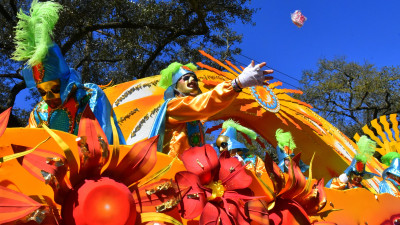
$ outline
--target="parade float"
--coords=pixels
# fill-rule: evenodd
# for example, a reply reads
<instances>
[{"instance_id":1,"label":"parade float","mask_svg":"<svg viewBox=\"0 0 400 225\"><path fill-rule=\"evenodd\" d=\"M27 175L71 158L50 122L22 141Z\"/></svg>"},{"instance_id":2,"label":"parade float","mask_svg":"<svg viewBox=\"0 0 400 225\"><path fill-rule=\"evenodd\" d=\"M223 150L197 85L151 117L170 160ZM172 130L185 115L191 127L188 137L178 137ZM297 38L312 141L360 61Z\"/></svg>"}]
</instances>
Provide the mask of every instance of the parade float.
<instances>
[{"instance_id":1,"label":"parade float","mask_svg":"<svg viewBox=\"0 0 400 225\"><path fill-rule=\"evenodd\" d=\"M81 89L79 103L86 102L77 109L76 123L62 124L62 112L56 118L58 107L38 107L28 128L6 128L11 108L0 114L0 224L116 224L301 224L398 224L400 220L400 199L390 194L379 194L379 184L383 178L376 176L362 181L363 187L344 190L336 190L324 187L327 180L340 175L351 167L360 150L357 144L312 110L312 106L295 98L293 94L303 94L300 90L285 89L279 81L240 89L235 99L225 108L201 122L211 124L205 132L210 134L223 126L215 121L233 120L257 133L258 137L243 136L247 146L256 144L266 149L268 144L276 148L287 148L277 141L276 135L279 128L290 133L297 146L290 154L286 170L279 166L268 153L260 156L252 163L243 163L225 151L220 152L210 144L186 149L181 155L173 156L157 151L159 136L150 134L157 116L164 102L164 88L158 86L160 75L145 78L111 86L101 90L94 85L81 84L76 73L71 71L76 90ZM234 80L243 73L244 67L233 65L230 61L221 62L204 52L199 52L213 64L196 63L200 69L194 72L202 93L207 93L222 82ZM382 154L396 149L399 134L396 116L390 116L391 125L381 117L385 132L372 122L381 138L377 137L368 127L362 130L381 146L377 150ZM47 50L40 61L32 66L33 70L27 75L34 76L34 86L48 81L43 79L53 57L47 57ZM373 157L361 168L370 174L386 174L388 167ZM99 96L104 92L109 100L91 101L89 97ZM45 49L58 49L49 39ZM100 114L96 105L104 106L108 110ZM61 77L61 87L65 81L69 85L71 81ZM309 166L307 171L302 171L302 162ZM61 101L68 103L68 98L62 99L64 88L61 92ZM40 113L50 118L42 122ZM389 134L390 141L381 139ZM52 89L45 93L57 92ZM35 74L42 75L37 80ZM359 140L360 134L353 138Z\"/></svg>"},{"instance_id":2,"label":"parade float","mask_svg":"<svg viewBox=\"0 0 400 225\"><path fill-rule=\"evenodd\" d=\"M156 151L155 140L147 138L155 115L163 100L162 95L164 90L157 86L158 75L109 87L104 90L112 104L127 145L108 145L106 139L93 115L88 111L82 117L80 133L75 135L46 128L6 128L9 111L2 114L1 159L0 175L1 185L0 218L2 223L7 222L53 224L91 224L87 221L100 221L92 224L129 224L155 222L169 224L199 224L199 215L190 217L180 214L182 198L176 184L177 175L190 170L186 165L192 163L177 159ZM348 167L356 151L357 145L328 122L312 111L311 106L288 95L301 91L279 88L280 82L275 82L268 86L245 89L230 107L209 119L222 120L232 118L253 129L272 145L276 147L275 130L279 128L291 131L297 145L289 173L283 173L267 155L264 169L245 169L241 175L248 181L244 188L250 189L257 198L235 204L243 207L235 213L243 213L243 221L262 224L282 224L282 218L293 218L287 224L325 223L330 224L393 224L399 217L399 199L389 194L378 194L378 177L364 184L370 189L353 189L342 191L324 188L324 181L338 175ZM200 63L204 69L197 72L201 89L206 91L225 79L232 79L240 69L226 65L214 59L227 70L220 71ZM367 166L366 170L380 174L386 167L374 158ZM311 167L303 176L297 165L300 158ZM230 223L224 208L219 208L217 218ZM111 198L107 195L109 191L119 193ZM218 219L208 221L217 224ZM93 180L100 181L93 186ZM79 199L77 195L86 197Z\"/></svg>"}]
</instances>

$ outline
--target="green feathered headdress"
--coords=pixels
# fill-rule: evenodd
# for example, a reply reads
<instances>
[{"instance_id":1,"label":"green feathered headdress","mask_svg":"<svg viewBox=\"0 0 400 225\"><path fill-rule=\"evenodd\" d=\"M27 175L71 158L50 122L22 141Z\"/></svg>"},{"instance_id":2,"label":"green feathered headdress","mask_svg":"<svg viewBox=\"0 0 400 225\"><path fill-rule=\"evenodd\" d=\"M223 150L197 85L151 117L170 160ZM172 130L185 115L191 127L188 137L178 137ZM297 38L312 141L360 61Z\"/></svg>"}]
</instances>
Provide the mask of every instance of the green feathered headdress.
<instances>
[{"instance_id":1,"label":"green feathered headdress","mask_svg":"<svg viewBox=\"0 0 400 225\"><path fill-rule=\"evenodd\" d=\"M161 76L158 86L162 87L162 88L166 89L174 83L176 83L179 78L185 74L178 74L182 66L185 67L187 67L191 72L197 71L197 67L192 63L191 63L184 65L180 63L176 62L172 62L168 67L164 69L160 72Z\"/></svg>"},{"instance_id":2,"label":"green feathered headdress","mask_svg":"<svg viewBox=\"0 0 400 225\"><path fill-rule=\"evenodd\" d=\"M257 137L257 133L252 130L248 128L243 126L231 119L225 121L222 126L222 129L225 130L229 127L232 127L236 129L236 130L241 132L245 134L251 138L251 139L255 140Z\"/></svg>"},{"instance_id":3,"label":"green feathered headdress","mask_svg":"<svg viewBox=\"0 0 400 225\"><path fill-rule=\"evenodd\" d=\"M296 148L296 144L295 144L292 136L290 132L285 132L281 129L277 129L276 132L276 139L278 143L278 146L282 149L284 149L285 146L287 146L292 150L294 150Z\"/></svg>"},{"instance_id":4,"label":"green feathered headdress","mask_svg":"<svg viewBox=\"0 0 400 225\"><path fill-rule=\"evenodd\" d=\"M382 157L381 159L382 163L388 166L390 166L391 163L393 159L398 158L400 158L400 153L396 152L390 152L388 153L383 156Z\"/></svg>"},{"instance_id":5,"label":"green feathered headdress","mask_svg":"<svg viewBox=\"0 0 400 225\"><path fill-rule=\"evenodd\" d=\"M364 163L365 164L371 157L374 153L376 148L376 142L371 140L367 136L363 135L363 137L362 135L357 143L357 145L359 150L355 157L356 160Z\"/></svg>"},{"instance_id":6,"label":"green feathered headdress","mask_svg":"<svg viewBox=\"0 0 400 225\"><path fill-rule=\"evenodd\" d=\"M50 1L44 2L38 2L38 0L33 0L30 10L30 16L26 14L21 10L17 15L19 20L16 27L15 41L16 49L12 56L13 59L19 61L24 61L28 60L27 64L31 66L37 65L39 63L44 59L48 51L48 47L52 42L51 36L53 35L52 31L59 17L58 13L63 7L58 3Z\"/></svg>"}]
</instances>

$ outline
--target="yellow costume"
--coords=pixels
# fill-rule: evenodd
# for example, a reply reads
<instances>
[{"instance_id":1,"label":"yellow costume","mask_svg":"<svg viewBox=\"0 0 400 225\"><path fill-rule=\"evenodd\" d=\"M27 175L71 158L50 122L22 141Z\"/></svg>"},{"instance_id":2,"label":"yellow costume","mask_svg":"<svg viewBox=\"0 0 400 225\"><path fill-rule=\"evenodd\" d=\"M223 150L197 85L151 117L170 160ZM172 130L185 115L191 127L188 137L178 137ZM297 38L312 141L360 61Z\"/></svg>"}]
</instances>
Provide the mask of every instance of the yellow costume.
<instances>
[{"instance_id":1,"label":"yellow costume","mask_svg":"<svg viewBox=\"0 0 400 225\"><path fill-rule=\"evenodd\" d=\"M166 121L163 151L173 157L180 154L185 150L191 147L189 144L186 129L186 122L189 122L199 120L205 120L230 105L239 93L232 88L230 81L226 81L216 86L213 90L198 95L194 97L190 96L172 98L168 103L166 114Z\"/></svg>"}]
</instances>

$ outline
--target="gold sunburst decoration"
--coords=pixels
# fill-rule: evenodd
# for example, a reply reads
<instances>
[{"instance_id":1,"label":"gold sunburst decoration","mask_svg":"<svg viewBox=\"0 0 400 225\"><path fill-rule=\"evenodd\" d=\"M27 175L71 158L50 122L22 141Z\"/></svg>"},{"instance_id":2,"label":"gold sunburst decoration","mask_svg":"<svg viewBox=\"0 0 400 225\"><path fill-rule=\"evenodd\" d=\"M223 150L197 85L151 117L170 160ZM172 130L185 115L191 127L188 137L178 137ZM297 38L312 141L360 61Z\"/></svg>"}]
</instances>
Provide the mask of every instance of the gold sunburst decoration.
<instances>
[{"instance_id":1,"label":"gold sunburst decoration","mask_svg":"<svg viewBox=\"0 0 400 225\"><path fill-rule=\"evenodd\" d=\"M298 129L302 129L301 127L292 117L299 119L313 130L320 135L323 135L323 130L319 128L322 124L319 119L302 110L296 110L292 105L301 105L311 109L312 106L304 102L287 95L290 94L303 94L303 92L299 90L289 89L280 89L277 87L282 86L282 82L278 81L268 85L258 86L243 89L243 93L248 96L251 95L256 100L250 103L242 105L240 109L241 111L250 113L255 112L258 117L263 117L264 114L269 112L274 113L277 118L284 124L287 125L292 124ZM225 59L226 65L205 52L201 50L199 52L206 57L215 62L220 66L229 72L224 72L202 63L196 63L200 67L209 70L228 79L234 79L243 71L243 67L240 69L229 61ZM206 80L202 81L207 84Z\"/></svg>"}]
</instances>

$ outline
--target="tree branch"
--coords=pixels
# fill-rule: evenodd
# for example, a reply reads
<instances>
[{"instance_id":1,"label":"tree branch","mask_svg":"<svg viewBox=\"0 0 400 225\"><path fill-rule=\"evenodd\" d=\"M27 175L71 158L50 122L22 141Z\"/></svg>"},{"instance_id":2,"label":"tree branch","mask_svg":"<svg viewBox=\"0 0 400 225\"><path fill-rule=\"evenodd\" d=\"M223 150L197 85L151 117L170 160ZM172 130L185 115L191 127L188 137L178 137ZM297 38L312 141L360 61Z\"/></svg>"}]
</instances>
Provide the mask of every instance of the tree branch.
<instances>
[{"instance_id":1,"label":"tree branch","mask_svg":"<svg viewBox=\"0 0 400 225\"><path fill-rule=\"evenodd\" d=\"M6 20L12 24L16 23L14 22L12 16L7 12L2 4L0 4L0 14L3 15Z\"/></svg>"},{"instance_id":2,"label":"tree branch","mask_svg":"<svg viewBox=\"0 0 400 225\"><path fill-rule=\"evenodd\" d=\"M20 74L16 73L12 73L10 74L0 74L0 78L14 78L18 79L23 80L23 78Z\"/></svg>"},{"instance_id":3,"label":"tree branch","mask_svg":"<svg viewBox=\"0 0 400 225\"><path fill-rule=\"evenodd\" d=\"M154 29L158 30L171 31L171 26L168 26L156 24L136 24L129 22L111 22L109 23L108 23L88 25L78 29L78 32L71 36L69 40L62 46L62 53L64 54L69 51L72 47L74 43L80 40L86 35L91 32L96 31L100 29L114 29L118 28L133 29L147 28Z\"/></svg>"},{"instance_id":4,"label":"tree branch","mask_svg":"<svg viewBox=\"0 0 400 225\"><path fill-rule=\"evenodd\" d=\"M25 81L23 81L15 85L14 86L11 90L9 99L8 99L6 104L6 108L12 107L14 105L17 94L26 87Z\"/></svg>"}]
</instances>

